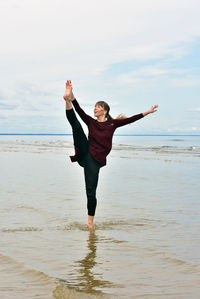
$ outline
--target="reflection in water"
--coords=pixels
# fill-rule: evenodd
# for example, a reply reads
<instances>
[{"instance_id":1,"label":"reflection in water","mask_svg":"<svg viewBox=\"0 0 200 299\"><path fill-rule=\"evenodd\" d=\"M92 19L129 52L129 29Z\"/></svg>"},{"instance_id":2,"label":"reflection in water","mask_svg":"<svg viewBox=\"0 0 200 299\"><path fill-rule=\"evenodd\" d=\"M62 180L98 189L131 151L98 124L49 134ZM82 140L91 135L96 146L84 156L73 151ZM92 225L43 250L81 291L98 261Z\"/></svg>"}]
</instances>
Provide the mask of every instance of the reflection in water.
<instances>
[{"instance_id":1,"label":"reflection in water","mask_svg":"<svg viewBox=\"0 0 200 299\"><path fill-rule=\"evenodd\" d=\"M78 264L78 274L79 274L76 279L76 281L74 285L77 286L80 291L83 291L89 293L98 294L102 293L102 291L96 289L103 287L109 287L112 285L111 282L103 280L97 279L97 274L99 277L99 273L94 273L93 269L96 264L98 264L96 261L96 255L98 238L94 230L89 232L88 245L88 252L84 259L76 261L76 264Z\"/></svg>"}]
</instances>

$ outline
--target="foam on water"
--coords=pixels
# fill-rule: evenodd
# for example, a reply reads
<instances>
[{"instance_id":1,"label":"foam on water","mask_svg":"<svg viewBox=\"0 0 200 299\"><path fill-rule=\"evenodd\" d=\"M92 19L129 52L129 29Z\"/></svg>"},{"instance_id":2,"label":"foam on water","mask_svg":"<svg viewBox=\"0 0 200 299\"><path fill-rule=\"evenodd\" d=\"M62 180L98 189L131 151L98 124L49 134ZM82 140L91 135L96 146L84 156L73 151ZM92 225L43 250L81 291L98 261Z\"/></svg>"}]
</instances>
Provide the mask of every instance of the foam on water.
<instances>
[{"instance_id":1,"label":"foam on water","mask_svg":"<svg viewBox=\"0 0 200 299\"><path fill-rule=\"evenodd\" d=\"M167 149L171 151L176 150L182 151L193 150L200 152L200 138L198 135L195 139L195 136L187 136L183 139L177 138L170 138L170 136L121 136L114 136L113 149L118 150L125 150L129 151L134 150L158 150ZM28 146L34 148L38 148L42 151L49 150L54 150L66 148L73 148L73 140L72 136L62 136L62 140L57 136L18 136L18 138L15 136L0 136L0 143L1 149L6 150L10 150L18 148L20 149L24 149ZM124 143L116 142L118 140L123 140L124 138ZM195 144L191 146L191 142ZM152 144L152 140L155 142ZM128 141L130 143L125 143Z\"/></svg>"}]
</instances>

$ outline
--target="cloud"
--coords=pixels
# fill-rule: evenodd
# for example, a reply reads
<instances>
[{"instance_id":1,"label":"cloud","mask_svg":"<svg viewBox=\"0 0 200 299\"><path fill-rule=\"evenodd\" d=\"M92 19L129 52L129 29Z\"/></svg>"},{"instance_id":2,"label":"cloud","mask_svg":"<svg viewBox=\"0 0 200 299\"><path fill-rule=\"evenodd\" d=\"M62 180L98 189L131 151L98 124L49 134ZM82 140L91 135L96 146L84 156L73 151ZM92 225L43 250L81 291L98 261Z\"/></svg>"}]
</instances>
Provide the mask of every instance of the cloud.
<instances>
[{"instance_id":1,"label":"cloud","mask_svg":"<svg viewBox=\"0 0 200 299\"><path fill-rule=\"evenodd\" d=\"M0 112L2 117L19 116L60 116L63 112L62 96L66 79L71 79L77 96L82 106L89 110L96 100L108 98L112 106L124 105L121 100L125 93L127 105L131 105L132 89L133 85L142 90L159 88L159 79L167 76L169 87L199 86L199 78L193 74L193 70L177 67L176 62L190 53L191 48L200 35L200 21L199 16L200 2L193 0L170 0L166 1L154 0L100 0L72 0L58 0L46 1L32 0L28 1L20 0L8 0L0 3L0 24L1 44L0 51L1 98L2 108ZM120 74L106 73L114 64L128 62L126 61L138 62L137 67Z\"/></svg>"},{"instance_id":2,"label":"cloud","mask_svg":"<svg viewBox=\"0 0 200 299\"><path fill-rule=\"evenodd\" d=\"M200 79L199 77L191 76L184 76L186 77L179 78L175 78L171 79L169 84L174 87L187 87L200 86Z\"/></svg>"},{"instance_id":3,"label":"cloud","mask_svg":"<svg viewBox=\"0 0 200 299\"><path fill-rule=\"evenodd\" d=\"M158 64L155 61L155 65L148 65L143 67L135 68L135 70L130 72L126 72L116 76L116 83L119 82L124 83L122 84L128 85L131 83L137 84L138 87L141 86L144 88L153 87L157 84L161 78L167 79L171 77L169 76L173 76L177 75L182 76L192 71L188 69L179 69L170 67L170 64L166 69L166 65ZM170 82L172 85L171 81Z\"/></svg>"},{"instance_id":4,"label":"cloud","mask_svg":"<svg viewBox=\"0 0 200 299\"><path fill-rule=\"evenodd\" d=\"M189 111L193 111L200 112L200 107L196 107L198 108L191 108L187 110Z\"/></svg>"},{"instance_id":5,"label":"cloud","mask_svg":"<svg viewBox=\"0 0 200 299\"><path fill-rule=\"evenodd\" d=\"M176 127L176 126L174 127L166 130L171 133L172 132L189 133L197 132L199 131L200 133L200 127Z\"/></svg>"},{"instance_id":6,"label":"cloud","mask_svg":"<svg viewBox=\"0 0 200 299\"><path fill-rule=\"evenodd\" d=\"M1 109L6 110L12 110L16 108L17 106L16 104L15 106L2 103L0 103L0 110L3 110Z\"/></svg>"},{"instance_id":7,"label":"cloud","mask_svg":"<svg viewBox=\"0 0 200 299\"><path fill-rule=\"evenodd\" d=\"M149 59L153 57L162 57L168 54L178 56L185 54L184 46L179 48L178 44L191 41L200 34L197 18L199 17L197 12L200 5L197 1L191 0L190 2L182 0L166 1L154 0L150 2L147 0L134 1L128 0L93 1L89 0L82 1L78 0L70 1L63 0L53 1L18 1L20 7L11 9L10 6L14 2L8 0L8 5L3 8L1 18L2 26L6 21L7 25L5 38L2 42L1 53L15 53L15 55L34 55L36 59L38 55L49 56L56 53L59 48L59 53L63 57L62 49L70 59L73 53L79 52L79 56L75 57L81 65L89 61L95 63L97 70L102 67L102 62L105 62L103 68L112 63L126 59ZM74 63L74 59L70 60L68 64ZM100 57L97 61L96 57Z\"/></svg>"}]
</instances>

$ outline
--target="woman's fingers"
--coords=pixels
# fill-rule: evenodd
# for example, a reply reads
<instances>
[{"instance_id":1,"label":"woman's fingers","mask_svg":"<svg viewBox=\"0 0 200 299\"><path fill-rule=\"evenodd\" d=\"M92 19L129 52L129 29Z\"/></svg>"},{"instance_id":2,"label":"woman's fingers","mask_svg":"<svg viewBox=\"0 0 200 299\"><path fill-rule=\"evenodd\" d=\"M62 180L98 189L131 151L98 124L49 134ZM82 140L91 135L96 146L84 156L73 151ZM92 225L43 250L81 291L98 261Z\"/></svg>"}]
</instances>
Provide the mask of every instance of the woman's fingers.
<instances>
[{"instance_id":1,"label":"woman's fingers","mask_svg":"<svg viewBox=\"0 0 200 299\"><path fill-rule=\"evenodd\" d=\"M154 105L154 107L153 105L149 111L152 113L158 111L155 109L159 106L158 105Z\"/></svg>"},{"instance_id":2,"label":"woman's fingers","mask_svg":"<svg viewBox=\"0 0 200 299\"><path fill-rule=\"evenodd\" d=\"M154 105L153 107L152 105L152 110L154 111L158 111L156 110L155 110L158 106L159 105Z\"/></svg>"}]
</instances>

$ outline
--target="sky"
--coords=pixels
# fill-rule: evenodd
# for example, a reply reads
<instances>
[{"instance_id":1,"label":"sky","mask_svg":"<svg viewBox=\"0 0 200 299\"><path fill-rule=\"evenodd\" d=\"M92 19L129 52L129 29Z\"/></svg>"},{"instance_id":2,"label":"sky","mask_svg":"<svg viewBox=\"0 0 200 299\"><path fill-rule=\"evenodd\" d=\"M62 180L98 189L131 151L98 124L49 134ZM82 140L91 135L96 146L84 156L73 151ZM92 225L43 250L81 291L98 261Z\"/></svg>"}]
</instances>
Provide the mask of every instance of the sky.
<instances>
[{"instance_id":1,"label":"sky","mask_svg":"<svg viewBox=\"0 0 200 299\"><path fill-rule=\"evenodd\" d=\"M158 111L130 125L117 129L116 134L200 134L200 16L200 0L75 0L71 1L65 0L0 0L0 76L1 80L0 89L0 133L52 133L71 134L71 129L65 117L65 103L62 97L64 93L66 80L72 81L74 95L85 112L93 117L93 111L95 103L100 100L106 101L111 106L110 114L114 117L123 112L127 117L146 111L153 105L159 105ZM87 133L87 127L83 124L84 129Z\"/></svg>"}]
</instances>

